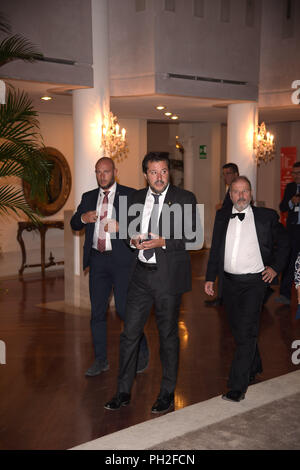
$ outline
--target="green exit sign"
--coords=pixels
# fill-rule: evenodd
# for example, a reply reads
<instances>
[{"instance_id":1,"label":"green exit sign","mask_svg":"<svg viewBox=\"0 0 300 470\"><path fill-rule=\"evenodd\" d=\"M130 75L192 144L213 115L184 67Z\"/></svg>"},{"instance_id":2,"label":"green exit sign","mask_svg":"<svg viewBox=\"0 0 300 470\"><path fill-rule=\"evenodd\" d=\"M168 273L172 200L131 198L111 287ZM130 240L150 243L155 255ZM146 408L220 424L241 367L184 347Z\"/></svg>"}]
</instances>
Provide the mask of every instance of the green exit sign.
<instances>
[{"instance_id":1,"label":"green exit sign","mask_svg":"<svg viewBox=\"0 0 300 470\"><path fill-rule=\"evenodd\" d=\"M205 145L199 145L199 159L206 159L207 157L207 146Z\"/></svg>"}]
</instances>

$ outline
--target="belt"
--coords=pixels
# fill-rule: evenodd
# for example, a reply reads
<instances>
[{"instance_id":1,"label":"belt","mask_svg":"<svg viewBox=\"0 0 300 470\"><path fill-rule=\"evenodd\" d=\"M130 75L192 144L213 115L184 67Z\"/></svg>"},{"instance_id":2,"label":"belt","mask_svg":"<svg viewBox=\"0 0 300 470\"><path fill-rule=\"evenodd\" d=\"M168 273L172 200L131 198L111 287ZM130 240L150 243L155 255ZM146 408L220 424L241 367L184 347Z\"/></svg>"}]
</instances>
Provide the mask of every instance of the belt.
<instances>
[{"instance_id":1,"label":"belt","mask_svg":"<svg viewBox=\"0 0 300 470\"><path fill-rule=\"evenodd\" d=\"M241 281L245 280L258 279L262 279L262 272L258 273L237 274L232 274L224 271L224 275L227 279L236 280L241 280Z\"/></svg>"},{"instance_id":2,"label":"belt","mask_svg":"<svg viewBox=\"0 0 300 470\"><path fill-rule=\"evenodd\" d=\"M100 251L93 248L92 247L92 251L96 253L96 254L103 255L110 255L112 254L112 250L109 250L101 252Z\"/></svg>"},{"instance_id":3,"label":"belt","mask_svg":"<svg viewBox=\"0 0 300 470\"><path fill-rule=\"evenodd\" d=\"M138 258L137 262L138 260L138 265L140 266L144 269L150 271L156 271L157 269L157 264L155 263L147 263L141 262Z\"/></svg>"}]
</instances>

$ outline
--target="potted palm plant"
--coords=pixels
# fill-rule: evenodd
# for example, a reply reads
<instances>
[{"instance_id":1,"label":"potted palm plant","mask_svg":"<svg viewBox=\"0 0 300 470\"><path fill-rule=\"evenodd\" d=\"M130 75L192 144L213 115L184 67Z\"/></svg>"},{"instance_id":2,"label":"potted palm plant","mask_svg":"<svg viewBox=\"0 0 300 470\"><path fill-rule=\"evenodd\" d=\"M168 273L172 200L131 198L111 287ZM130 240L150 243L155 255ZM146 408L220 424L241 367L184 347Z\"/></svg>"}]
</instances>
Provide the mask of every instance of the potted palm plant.
<instances>
[{"instance_id":1,"label":"potted palm plant","mask_svg":"<svg viewBox=\"0 0 300 470\"><path fill-rule=\"evenodd\" d=\"M7 177L18 177L29 183L32 196L42 196L46 184L50 181L51 166L44 151L37 118L37 113L33 108L31 100L25 92L17 90L7 85L6 102L0 105L0 214L22 213L29 217L32 221L38 223L38 215L27 203L24 197L22 188L7 182ZM0 33L6 37L0 42L0 67L13 60L19 59L30 62L42 58L42 55L33 44L21 35L16 34L12 35L10 25L0 12Z\"/></svg>"}]
</instances>

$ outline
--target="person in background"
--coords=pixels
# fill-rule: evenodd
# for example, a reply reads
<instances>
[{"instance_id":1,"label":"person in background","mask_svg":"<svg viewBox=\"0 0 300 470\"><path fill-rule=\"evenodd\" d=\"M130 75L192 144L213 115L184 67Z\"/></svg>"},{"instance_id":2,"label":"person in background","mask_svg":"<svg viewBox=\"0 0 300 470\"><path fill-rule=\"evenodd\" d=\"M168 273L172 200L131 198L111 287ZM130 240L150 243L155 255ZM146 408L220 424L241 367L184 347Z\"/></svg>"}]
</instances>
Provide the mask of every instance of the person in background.
<instances>
[{"instance_id":1,"label":"person in background","mask_svg":"<svg viewBox=\"0 0 300 470\"><path fill-rule=\"evenodd\" d=\"M285 189L283 198L280 204L280 212L288 212L286 226L289 236L291 249L288 263L282 274L280 285L280 295L274 300L285 305L290 305L291 299L291 291L293 283L295 264L300 248L300 171L300 160L293 165L292 174L294 181L290 183L288 183Z\"/></svg>"},{"instance_id":2,"label":"person in background","mask_svg":"<svg viewBox=\"0 0 300 470\"><path fill-rule=\"evenodd\" d=\"M295 286L297 291L298 305L296 313L296 319L300 319L300 250L299 252L296 260L295 267L295 276L294 274L295 282Z\"/></svg>"}]
</instances>

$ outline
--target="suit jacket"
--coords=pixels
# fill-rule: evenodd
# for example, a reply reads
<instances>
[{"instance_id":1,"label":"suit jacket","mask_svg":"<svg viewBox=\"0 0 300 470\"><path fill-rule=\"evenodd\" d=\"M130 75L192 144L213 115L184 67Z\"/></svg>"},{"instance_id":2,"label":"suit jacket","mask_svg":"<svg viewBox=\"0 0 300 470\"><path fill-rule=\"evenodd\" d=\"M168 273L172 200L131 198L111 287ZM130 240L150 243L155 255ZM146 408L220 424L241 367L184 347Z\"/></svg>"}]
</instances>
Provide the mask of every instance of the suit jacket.
<instances>
[{"instance_id":1,"label":"suit jacket","mask_svg":"<svg viewBox=\"0 0 300 470\"><path fill-rule=\"evenodd\" d=\"M279 220L278 214L275 210L261 207L256 207L252 206L256 230L261 254L264 265L272 267L278 274L283 270L287 261L289 253L289 241L287 233ZM217 276L223 277L224 269L224 265L225 245L227 229L232 209L227 209L217 210L214 227L212 242L209 259L207 267L206 278L207 281L215 281Z\"/></svg>"},{"instance_id":2,"label":"suit jacket","mask_svg":"<svg viewBox=\"0 0 300 470\"><path fill-rule=\"evenodd\" d=\"M228 189L224 198L222 206L222 210L224 208L228 208L232 209L233 203L232 205L232 201L230 197L229 189Z\"/></svg>"},{"instance_id":3,"label":"suit jacket","mask_svg":"<svg viewBox=\"0 0 300 470\"><path fill-rule=\"evenodd\" d=\"M192 209L192 218L191 227L194 232L196 229L196 219L198 215L196 206L197 202L193 193L179 188L170 184L165 197L164 204L159 220L159 235L166 237L166 248L155 248L156 260L163 278L166 284L166 290L173 295L182 293L191 290L191 269L190 256L186 248L186 242L191 242L194 240L186 238L184 230L184 205L189 204ZM163 221L166 207L171 208L174 203L181 207L182 218L178 219L171 214L169 230L164 227ZM132 204L137 204L144 205L148 189L149 188L145 188L136 192L131 199ZM176 234L181 227L182 234L181 238L175 238ZM134 250L136 262L137 262L139 250ZM140 234L140 222L136 228L136 232ZM132 215L129 219L129 224L136 218Z\"/></svg>"},{"instance_id":4,"label":"suit jacket","mask_svg":"<svg viewBox=\"0 0 300 470\"><path fill-rule=\"evenodd\" d=\"M292 209L290 209L289 204L288 204L291 199L297 192L297 184L294 182L292 182L287 184L284 193L284 195L279 207L281 212L287 212L288 210L287 223L287 228L291 225L297 224L298 218L298 212L296 212Z\"/></svg>"},{"instance_id":5,"label":"suit jacket","mask_svg":"<svg viewBox=\"0 0 300 470\"><path fill-rule=\"evenodd\" d=\"M84 224L81 220L81 215L86 212L96 210L99 191L99 187L95 189L87 192L82 195L82 199L77 209L70 222L71 228L76 231L79 231L85 228L85 239L83 257L83 270L90 265L90 255L92 247L95 223ZM124 266L131 266L133 259L133 255L125 240L118 239L118 234L116 234L116 238L111 240L114 261L118 264ZM127 200L129 201L131 196L137 190L117 184L115 196L113 204L116 212L116 220L119 221L119 200L120 196L127 196Z\"/></svg>"}]
</instances>

